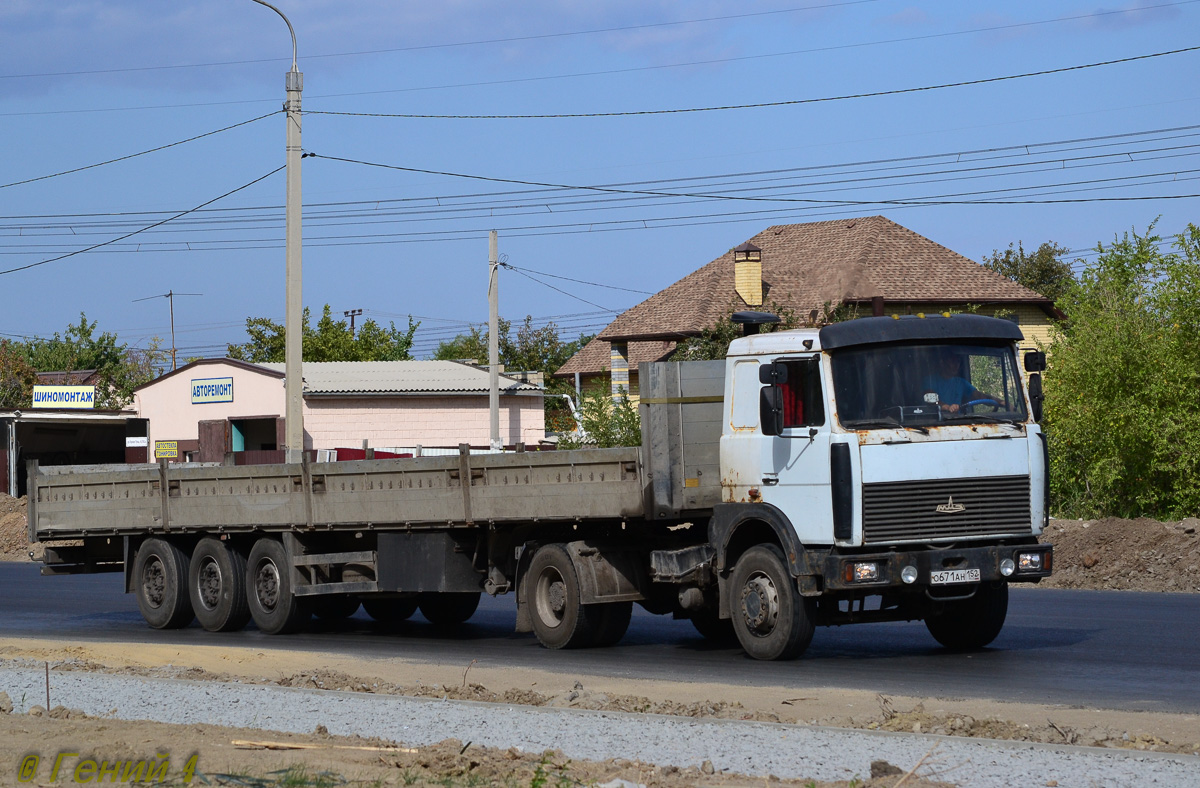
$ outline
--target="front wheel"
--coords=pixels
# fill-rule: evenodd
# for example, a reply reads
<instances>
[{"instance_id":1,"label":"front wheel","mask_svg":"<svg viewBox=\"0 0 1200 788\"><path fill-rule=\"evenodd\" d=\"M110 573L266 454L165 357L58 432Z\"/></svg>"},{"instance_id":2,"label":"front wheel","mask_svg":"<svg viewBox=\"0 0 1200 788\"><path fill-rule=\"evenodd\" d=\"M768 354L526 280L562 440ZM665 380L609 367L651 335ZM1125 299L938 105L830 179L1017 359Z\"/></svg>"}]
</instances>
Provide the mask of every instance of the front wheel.
<instances>
[{"instance_id":1,"label":"front wheel","mask_svg":"<svg viewBox=\"0 0 1200 788\"><path fill-rule=\"evenodd\" d=\"M743 648L750 657L762 660L788 660L800 656L811 642L814 633L815 600L800 595L786 566L783 553L776 545L753 546L738 560L731 577L730 591L733 595L730 604L734 629Z\"/></svg>"},{"instance_id":2,"label":"front wheel","mask_svg":"<svg viewBox=\"0 0 1200 788\"><path fill-rule=\"evenodd\" d=\"M997 637L1002 629L1006 618L1008 603L1008 584L1003 582L995 585L983 584L977 588L974 595L967 599L941 603L940 608L926 617L925 623L932 636L944 647L955 650L971 650L985 647Z\"/></svg>"},{"instance_id":3,"label":"front wheel","mask_svg":"<svg viewBox=\"0 0 1200 788\"><path fill-rule=\"evenodd\" d=\"M311 617L311 607L306 601L294 595L290 566L285 548L280 541L269 538L260 538L255 544L248 559L246 582L248 589L247 596L252 617L260 630L267 634L285 634L297 632L305 626Z\"/></svg>"}]
</instances>

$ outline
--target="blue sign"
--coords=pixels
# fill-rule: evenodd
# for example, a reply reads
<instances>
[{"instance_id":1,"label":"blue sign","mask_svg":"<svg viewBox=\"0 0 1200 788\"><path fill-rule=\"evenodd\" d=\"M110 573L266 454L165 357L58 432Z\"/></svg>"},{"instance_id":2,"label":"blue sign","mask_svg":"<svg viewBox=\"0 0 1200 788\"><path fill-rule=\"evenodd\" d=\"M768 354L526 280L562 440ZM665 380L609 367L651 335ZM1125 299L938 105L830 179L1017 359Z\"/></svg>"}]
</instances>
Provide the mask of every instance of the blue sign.
<instances>
[{"instance_id":1,"label":"blue sign","mask_svg":"<svg viewBox=\"0 0 1200 788\"><path fill-rule=\"evenodd\" d=\"M196 379L191 380L191 404L229 403L234 401L233 384L232 376L224 378Z\"/></svg>"}]
</instances>

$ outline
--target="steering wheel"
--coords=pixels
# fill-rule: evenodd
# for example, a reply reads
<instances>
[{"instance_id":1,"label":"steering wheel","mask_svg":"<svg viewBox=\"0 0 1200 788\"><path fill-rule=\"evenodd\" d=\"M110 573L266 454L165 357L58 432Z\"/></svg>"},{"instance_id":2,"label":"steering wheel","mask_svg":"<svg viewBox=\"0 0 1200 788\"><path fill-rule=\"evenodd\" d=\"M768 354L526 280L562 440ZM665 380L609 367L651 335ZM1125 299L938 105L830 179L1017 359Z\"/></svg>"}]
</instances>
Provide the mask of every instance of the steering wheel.
<instances>
[{"instance_id":1,"label":"steering wheel","mask_svg":"<svg viewBox=\"0 0 1200 788\"><path fill-rule=\"evenodd\" d=\"M963 408L979 405L986 405L992 407L992 412L998 412L1003 407L1001 403L991 398L983 398L981 399L972 400L962 404L960 407Z\"/></svg>"}]
</instances>

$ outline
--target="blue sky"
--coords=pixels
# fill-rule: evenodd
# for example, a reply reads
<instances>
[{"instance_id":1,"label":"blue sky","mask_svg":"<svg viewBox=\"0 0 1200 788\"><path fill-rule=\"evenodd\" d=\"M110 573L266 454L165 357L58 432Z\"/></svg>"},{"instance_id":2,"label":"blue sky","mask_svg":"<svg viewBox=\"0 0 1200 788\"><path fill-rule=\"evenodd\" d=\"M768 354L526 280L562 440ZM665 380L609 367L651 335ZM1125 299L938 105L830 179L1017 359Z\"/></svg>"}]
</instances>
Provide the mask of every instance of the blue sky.
<instances>
[{"instance_id":1,"label":"blue sky","mask_svg":"<svg viewBox=\"0 0 1200 788\"><path fill-rule=\"evenodd\" d=\"M1200 127L1200 63L1200 51L1048 75L921 92L747 109L601 117L475 120L327 115L320 112L422 115L582 115L793 101L912 89L1135 57L1200 45L1200 1L978 3L883 0L640 1L519 3L279 0L297 30L304 88L304 164L304 302L388 321L418 315L417 353L486 317L487 229L496 228L511 269L501 275L501 314L557 321L567 335L600 329L612 315L688 273L772 224L881 213L975 260L1020 239L1029 248L1049 239L1082 253L1119 232L1158 221L1164 235L1197 220L1197 198L1166 199L1200 192ZM251 0L79 0L63 4L9 0L0 7L0 185L129 155L271 113L282 105L291 44L281 19ZM283 172L197 212L101 249L0 276L0 335L44 335L60 331L82 311L135 345L169 334L166 300L134 301L168 291L204 294L176 301L177 344L184 355L220 355L250 315L283 318ZM29 265L123 235L245 185L283 164L285 126L277 113L238 128L126 161L0 189L0 270ZM519 181L684 195L720 195L720 199L542 188L350 164L326 157ZM894 204L918 201L1096 200L1037 204Z\"/></svg>"}]
</instances>

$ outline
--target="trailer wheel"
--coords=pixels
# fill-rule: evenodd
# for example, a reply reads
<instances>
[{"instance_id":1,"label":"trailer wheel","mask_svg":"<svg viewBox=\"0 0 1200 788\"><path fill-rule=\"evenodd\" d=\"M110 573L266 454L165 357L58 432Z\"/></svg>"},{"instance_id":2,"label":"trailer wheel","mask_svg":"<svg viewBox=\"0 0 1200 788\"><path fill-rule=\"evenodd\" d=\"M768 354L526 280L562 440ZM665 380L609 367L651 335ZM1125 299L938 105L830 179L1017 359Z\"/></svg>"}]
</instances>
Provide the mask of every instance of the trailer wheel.
<instances>
[{"instance_id":1,"label":"trailer wheel","mask_svg":"<svg viewBox=\"0 0 1200 788\"><path fill-rule=\"evenodd\" d=\"M393 625L409 619L417 610L418 604L416 597L392 598L369 598L362 599L362 607L372 619L383 624Z\"/></svg>"},{"instance_id":2,"label":"trailer wheel","mask_svg":"<svg viewBox=\"0 0 1200 788\"><path fill-rule=\"evenodd\" d=\"M188 588L191 605L199 622L207 630L213 632L237 631L243 628L250 619L246 588L246 558L222 541L212 538L204 538L199 541L192 555L188 577Z\"/></svg>"},{"instance_id":3,"label":"trailer wheel","mask_svg":"<svg viewBox=\"0 0 1200 788\"><path fill-rule=\"evenodd\" d=\"M810 643L814 634L815 600L800 596L785 563L783 553L777 546L768 544L753 547L746 551L738 561L732 574L730 588L732 595L730 604L735 632L746 653L755 659L768 660L784 660L799 657Z\"/></svg>"},{"instance_id":4,"label":"trailer wheel","mask_svg":"<svg viewBox=\"0 0 1200 788\"><path fill-rule=\"evenodd\" d=\"M313 600L312 609L315 616L323 620L342 620L353 616L359 608L361 603L357 596L349 595L323 595L317 597Z\"/></svg>"},{"instance_id":5,"label":"trailer wheel","mask_svg":"<svg viewBox=\"0 0 1200 788\"><path fill-rule=\"evenodd\" d=\"M440 626L449 626L464 623L475 613L479 605L481 596L480 592L468 592L464 593L452 593L422 594L419 598L419 606L423 615L430 623Z\"/></svg>"},{"instance_id":6,"label":"trailer wheel","mask_svg":"<svg viewBox=\"0 0 1200 788\"><path fill-rule=\"evenodd\" d=\"M286 551L281 542L270 538L261 538L255 544L248 559L246 581L249 606L252 617L259 629L267 634L285 634L297 632L307 623L311 616L311 607L307 602L293 594L291 573Z\"/></svg>"},{"instance_id":7,"label":"trailer wheel","mask_svg":"<svg viewBox=\"0 0 1200 788\"><path fill-rule=\"evenodd\" d=\"M169 629L186 627L194 617L188 591L189 558L177 545L158 538L151 538L142 543L136 555L133 572L133 578L139 609L143 617L150 626L157 629Z\"/></svg>"},{"instance_id":8,"label":"trailer wheel","mask_svg":"<svg viewBox=\"0 0 1200 788\"><path fill-rule=\"evenodd\" d=\"M593 644L595 631L595 614L582 604L578 577L569 553L562 544L549 544L538 549L530 563L526 578L533 630L543 646L553 649L586 647Z\"/></svg>"},{"instance_id":9,"label":"trailer wheel","mask_svg":"<svg viewBox=\"0 0 1200 788\"><path fill-rule=\"evenodd\" d=\"M987 584L980 585L973 596L968 599L942 603L942 609L926 617L925 623L930 633L944 647L956 650L969 650L982 648L992 642L999 634L1005 622L1008 604L1008 583L1000 583L995 586Z\"/></svg>"},{"instance_id":10,"label":"trailer wheel","mask_svg":"<svg viewBox=\"0 0 1200 788\"><path fill-rule=\"evenodd\" d=\"M600 647L608 647L616 644L624 637L630 624L633 602L616 602L584 606L585 613L592 616L594 628L593 641L592 645Z\"/></svg>"}]
</instances>

